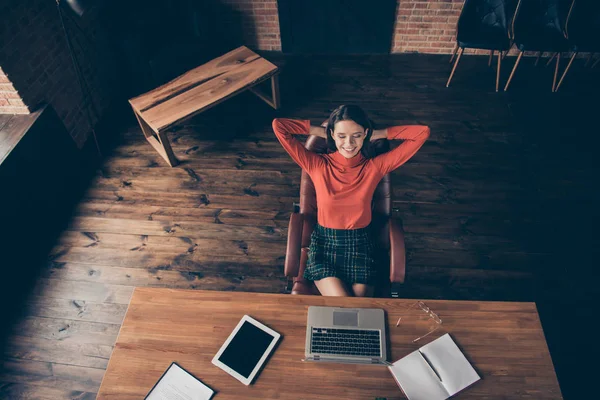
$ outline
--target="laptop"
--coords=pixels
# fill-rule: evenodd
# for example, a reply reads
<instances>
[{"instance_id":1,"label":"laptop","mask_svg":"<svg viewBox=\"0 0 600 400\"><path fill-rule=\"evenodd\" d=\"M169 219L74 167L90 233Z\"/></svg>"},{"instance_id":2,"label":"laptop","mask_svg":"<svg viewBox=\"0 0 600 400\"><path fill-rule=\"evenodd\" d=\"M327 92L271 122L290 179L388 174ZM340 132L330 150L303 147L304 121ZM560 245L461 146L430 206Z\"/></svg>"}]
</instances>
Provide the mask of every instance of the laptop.
<instances>
[{"instance_id":1,"label":"laptop","mask_svg":"<svg viewBox=\"0 0 600 400\"><path fill-rule=\"evenodd\" d=\"M305 353L305 361L384 365L388 366L392 364L386 361L386 340L385 315L383 309L349 308L309 306L308 313Z\"/></svg>"}]
</instances>

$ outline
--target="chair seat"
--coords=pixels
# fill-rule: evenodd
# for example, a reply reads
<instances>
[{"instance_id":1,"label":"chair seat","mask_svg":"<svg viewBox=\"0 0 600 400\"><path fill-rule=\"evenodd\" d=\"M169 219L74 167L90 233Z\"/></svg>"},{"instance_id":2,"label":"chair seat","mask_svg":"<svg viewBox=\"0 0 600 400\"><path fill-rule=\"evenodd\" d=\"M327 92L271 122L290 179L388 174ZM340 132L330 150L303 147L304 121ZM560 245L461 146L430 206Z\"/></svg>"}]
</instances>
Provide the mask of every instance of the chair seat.
<instances>
[{"instance_id":1,"label":"chair seat","mask_svg":"<svg viewBox=\"0 0 600 400\"><path fill-rule=\"evenodd\" d=\"M515 45L522 51L552 51L556 52L561 51L569 51L569 44L565 37L555 30L553 29L545 32L541 31L534 32L532 31L526 31L515 36Z\"/></svg>"},{"instance_id":2,"label":"chair seat","mask_svg":"<svg viewBox=\"0 0 600 400\"><path fill-rule=\"evenodd\" d=\"M586 32L585 34L577 32L573 32L569 31L569 42L572 50L579 52L600 52L600 31L596 32Z\"/></svg>"},{"instance_id":3,"label":"chair seat","mask_svg":"<svg viewBox=\"0 0 600 400\"><path fill-rule=\"evenodd\" d=\"M475 30L464 30L459 32L457 38L458 46L462 48L470 48L494 50L500 50L502 51L510 49L510 40L506 32L497 29L491 30L482 30L479 29Z\"/></svg>"}]
</instances>

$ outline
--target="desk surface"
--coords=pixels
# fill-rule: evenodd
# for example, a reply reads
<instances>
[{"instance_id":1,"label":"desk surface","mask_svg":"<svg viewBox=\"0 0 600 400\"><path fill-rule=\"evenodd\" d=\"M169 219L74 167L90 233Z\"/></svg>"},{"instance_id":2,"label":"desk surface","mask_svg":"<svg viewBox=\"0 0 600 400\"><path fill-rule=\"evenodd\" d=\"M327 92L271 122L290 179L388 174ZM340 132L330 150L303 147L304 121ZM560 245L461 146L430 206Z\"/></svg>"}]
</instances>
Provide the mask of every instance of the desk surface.
<instances>
[{"instance_id":1,"label":"desk surface","mask_svg":"<svg viewBox=\"0 0 600 400\"><path fill-rule=\"evenodd\" d=\"M345 298L233 292L201 291L153 288L137 288L133 295L99 392L98 399L142 399L172 362L176 361L215 391L214 399L330 399L334 398L355 399L400 399L404 397L387 368L381 366L303 363L307 313L308 305L383 308L386 312L392 360L396 360L448 331L483 379L457 396L461 399L504 399L509 398L562 399L561 394L537 312L535 303L450 301L429 300L425 303L441 317L444 329L419 341L419 345L410 343L418 332L405 317L399 328L395 326L398 317L406 314L404 308L415 301L400 299ZM214 355L244 314L248 314L282 334L282 339L274 354L250 387L245 386L210 363Z\"/></svg>"}]
</instances>

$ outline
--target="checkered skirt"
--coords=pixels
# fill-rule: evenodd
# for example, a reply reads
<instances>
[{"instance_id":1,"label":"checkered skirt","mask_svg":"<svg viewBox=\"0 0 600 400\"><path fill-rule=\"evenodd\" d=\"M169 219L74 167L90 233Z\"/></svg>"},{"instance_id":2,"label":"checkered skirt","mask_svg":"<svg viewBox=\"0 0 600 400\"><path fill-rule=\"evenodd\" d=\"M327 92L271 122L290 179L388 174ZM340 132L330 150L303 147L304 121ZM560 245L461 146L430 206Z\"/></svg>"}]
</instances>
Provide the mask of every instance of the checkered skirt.
<instances>
[{"instance_id":1,"label":"checkered skirt","mask_svg":"<svg viewBox=\"0 0 600 400\"><path fill-rule=\"evenodd\" d=\"M336 277L349 284L357 283L366 284L373 284L376 279L375 256L375 248L371 238L370 227L349 230L326 228L317 223L311 236L307 264L304 274L305 279L314 281L329 277Z\"/></svg>"}]
</instances>

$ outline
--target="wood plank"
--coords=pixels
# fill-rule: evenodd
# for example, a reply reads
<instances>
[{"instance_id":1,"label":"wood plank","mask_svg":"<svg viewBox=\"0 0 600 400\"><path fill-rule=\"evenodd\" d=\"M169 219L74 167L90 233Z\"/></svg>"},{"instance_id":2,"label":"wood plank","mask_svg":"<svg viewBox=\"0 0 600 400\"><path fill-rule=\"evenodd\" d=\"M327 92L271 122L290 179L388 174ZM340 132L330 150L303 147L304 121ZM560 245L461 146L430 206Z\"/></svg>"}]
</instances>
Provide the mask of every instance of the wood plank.
<instances>
[{"instance_id":1,"label":"wood plank","mask_svg":"<svg viewBox=\"0 0 600 400\"><path fill-rule=\"evenodd\" d=\"M60 254L60 247L79 247L88 248L93 247L107 249L126 249L133 252L141 252L148 251L154 253L162 252L171 253L187 253L191 254L200 251L208 252L214 249L228 254L260 256L264 252L277 252L286 247L283 241L248 241L222 240L188 237L144 235L133 235L118 233L105 233L70 231L65 231L61 236L57 247L53 250L54 254Z\"/></svg>"},{"instance_id":2,"label":"wood plank","mask_svg":"<svg viewBox=\"0 0 600 400\"><path fill-rule=\"evenodd\" d=\"M168 223L164 221L139 221L134 225L127 220L112 219L92 217L74 217L68 230L99 233L106 232L142 235L151 235L206 238L238 240L285 240L285 234L281 229L268 226L237 226L214 223L195 223L172 221Z\"/></svg>"},{"instance_id":3,"label":"wood plank","mask_svg":"<svg viewBox=\"0 0 600 400\"><path fill-rule=\"evenodd\" d=\"M13 335L7 343L3 353L4 357L46 362L52 362L70 365L106 369L113 347L112 345L87 344L68 343L61 341L42 338L34 338L25 336Z\"/></svg>"},{"instance_id":4,"label":"wood plank","mask_svg":"<svg viewBox=\"0 0 600 400\"><path fill-rule=\"evenodd\" d=\"M189 182L209 183L224 180L231 182L239 182L242 184L249 182L253 182L257 179L263 180L272 184L292 185L300 183L300 175L296 171L292 172L277 170L261 170L253 171L244 169L230 168L223 168L207 170L198 170L192 167L178 168L159 167L153 168L141 168L129 167L125 168L108 165L101 169L101 175L106 178L111 178L128 179L132 178L143 179L168 179Z\"/></svg>"},{"instance_id":5,"label":"wood plank","mask_svg":"<svg viewBox=\"0 0 600 400\"><path fill-rule=\"evenodd\" d=\"M111 303L127 305L134 289L134 286L111 285L91 282L87 283L39 278L33 293L37 296L44 296L45 298L66 299L77 299L74 301L88 301L98 303Z\"/></svg>"},{"instance_id":6,"label":"wood plank","mask_svg":"<svg viewBox=\"0 0 600 400\"><path fill-rule=\"evenodd\" d=\"M125 180L117 178L106 178L101 176L97 176L92 183L94 187L104 190L113 191L122 189L149 192L174 192L172 191L198 193L198 192L227 194L232 195L247 195L249 198L263 195L276 196L288 196L299 192L299 183L290 185L281 185L266 183L260 179L251 179L244 183L221 181L206 182L190 181L176 181L166 178L157 178L153 179L143 178L133 178Z\"/></svg>"},{"instance_id":7,"label":"wood plank","mask_svg":"<svg viewBox=\"0 0 600 400\"><path fill-rule=\"evenodd\" d=\"M35 395L39 396L42 391L49 388L94 393L98 392L105 369L75 366L55 363L17 359L8 359L2 361L2 372L0 375L0 382L7 384L25 384L28 386L36 386L41 389ZM5 397L8 398L18 398L16 397Z\"/></svg>"},{"instance_id":8,"label":"wood plank","mask_svg":"<svg viewBox=\"0 0 600 400\"><path fill-rule=\"evenodd\" d=\"M258 271L255 273L263 273L262 269L251 268L255 266L268 267L274 269L283 265L285 246L281 246L282 251L272 254L253 256L243 254L245 244L233 244L232 247L237 248L242 254L237 256L229 255L225 252L213 254L214 250L203 251L198 250L178 252L174 251L159 251L145 250L142 246L137 250L114 248L103 248L96 246L92 248L68 247L61 247L57 249L58 253L51 255L52 262L75 262L79 263L109 265L128 267L165 268L174 268L178 270L197 272L213 272L222 266L229 265L245 270Z\"/></svg>"},{"instance_id":9,"label":"wood plank","mask_svg":"<svg viewBox=\"0 0 600 400\"><path fill-rule=\"evenodd\" d=\"M406 272L406 279L405 284L398 288L400 297L408 298L419 297L431 299L442 299L463 300L467 299L480 300L529 301L534 301L536 285L534 275L527 271L507 271L503 270L452 268L445 266L438 267L430 266L422 266L410 264Z\"/></svg>"},{"instance_id":10,"label":"wood plank","mask_svg":"<svg viewBox=\"0 0 600 400\"><path fill-rule=\"evenodd\" d=\"M291 212L283 212L272 210L265 211L260 209L251 210L239 209L197 207L147 206L139 206L118 202L114 204L108 204L100 202L89 201L79 205L75 211L75 215L85 217L103 217L113 219L119 218L141 220L169 221L175 218L179 220L191 220L200 222L215 223L221 222L234 225L256 225L275 226L274 220L288 220Z\"/></svg>"},{"instance_id":11,"label":"wood plank","mask_svg":"<svg viewBox=\"0 0 600 400\"><path fill-rule=\"evenodd\" d=\"M72 344L96 344L113 346L116 340L120 326L119 324L111 324L63 319L31 316L26 316L17 323L13 328L13 333L23 336L34 338L42 338L52 340L57 340Z\"/></svg>"},{"instance_id":12,"label":"wood plank","mask_svg":"<svg viewBox=\"0 0 600 400\"><path fill-rule=\"evenodd\" d=\"M84 194L85 200L110 204L128 204L158 206L167 206L193 208L231 208L245 210L292 210L293 202L297 202L297 197L289 196L271 196L263 195L258 197L254 196L250 197L246 194L238 195L225 195L217 193L207 194L202 192L198 193L181 193L179 192L171 193L167 196L163 193L134 191L121 189L113 191L109 190L103 190L93 187Z\"/></svg>"},{"instance_id":13,"label":"wood plank","mask_svg":"<svg viewBox=\"0 0 600 400\"><path fill-rule=\"evenodd\" d=\"M88 400L93 400L97 397L95 393L69 389L41 386L23 383L10 383L6 384L0 385L0 397L8 399L29 399L48 400L65 399Z\"/></svg>"},{"instance_id":14,"label":"wood plank","mask_svg":"<svg viewBox=\"0 0 600 400\"><path fill-rule=\"evenodd\" d=\"M130 100L131 104L140 111L144 111L164 99L188 90L201 83L219 76L226 72L257 59L259 56L245 46L241 46L224 55L210 61L185 73L163 85L153 90L136 97Z\"/></svg>"},{"instance_id":15,"label":"wood plank","mask_svg":"<svg viewBox=\"0 0 600 400\"><path fill-rule=\"evenodd\" d=\"M270 78L278 68L263 58L257 58L224 72L220 75L167 100L155 105L141 113L145 121L157 132L168 129L184 119L189 118L210 108L261 81Z\"/></svg>"},{"instance_id":16,"label":"wood plank","mask_svg":"<svg viewBox=\"0 0 600 400\"><path fill-rule=\"evenodd\" d=\"M56 279L75 281L92 282L115 285L125 285L178 288L185 289L217 290L255 292L271 292L282 293L287 282L280 268L276 269L261 269L260 267L240 269L230 263L220 263L219 273L208 271L187 271L175 268L163 267L164 268L143 267L139 268L119 267L107 265L93 265L68 262L47 270L44 276Z\"/></svg>"},{"instance_id":17,"label":"wood plank","mask_svg":"<svg viewBox=\"0 0 600 400\"><path fill-rule=\"evenodd\" d=\"M45 296L41 296L31 295L26 305L26 315L52 318L87 321L110 324L121 324L126 312L128 304L102 303L70 298L56 298Z\"/></svg>"}]
</instances>

